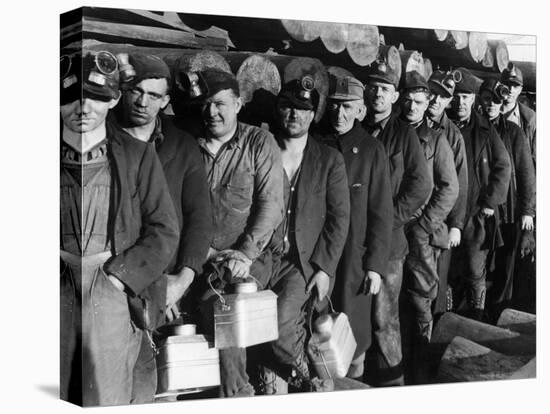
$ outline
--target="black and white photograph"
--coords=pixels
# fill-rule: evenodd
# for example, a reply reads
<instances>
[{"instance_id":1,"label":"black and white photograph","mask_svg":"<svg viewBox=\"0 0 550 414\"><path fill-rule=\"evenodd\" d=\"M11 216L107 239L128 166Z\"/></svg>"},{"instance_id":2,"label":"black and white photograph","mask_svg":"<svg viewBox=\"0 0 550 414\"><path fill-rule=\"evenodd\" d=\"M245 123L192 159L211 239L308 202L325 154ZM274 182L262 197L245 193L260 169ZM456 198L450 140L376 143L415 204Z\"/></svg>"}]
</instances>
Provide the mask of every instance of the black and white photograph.
<instances>
[{"instance_id":1,"label":"black and white photograph","mask_svg":"<svg viewBox=\"0 0 550 414\"><path fill-rule=\"evenodd\" d=\"M476 2L400 2L370 7L369 3L316 4L312 2L269 9L147 1L63 5L50 23L58 40L48 59L59 67L59 100L50 104L59 136L48 166L55 181L37 185L54 200L48 255L59 253L44 276L52 286L57 270L60 278L46 300L53 311L40 318L42 297L24 324L39 348L42 329L32 334L36 317L49 328L55 347L43 347L49 373L35 380L34 391L66 410L79 407L117 407L114 411L147 410L311 411L330 412L361 409L415 412L538 411L542 380L541 306L544 301L540 210L545 140L537 147L541 99L541 25L502 25L503 19L515 20L514 11L505 0L502 11L465 24L463 6L475 14ZM513 6L537 9L530 1ZM50 84L57 74L41 75Z\"/></svg>"}]
</instances>

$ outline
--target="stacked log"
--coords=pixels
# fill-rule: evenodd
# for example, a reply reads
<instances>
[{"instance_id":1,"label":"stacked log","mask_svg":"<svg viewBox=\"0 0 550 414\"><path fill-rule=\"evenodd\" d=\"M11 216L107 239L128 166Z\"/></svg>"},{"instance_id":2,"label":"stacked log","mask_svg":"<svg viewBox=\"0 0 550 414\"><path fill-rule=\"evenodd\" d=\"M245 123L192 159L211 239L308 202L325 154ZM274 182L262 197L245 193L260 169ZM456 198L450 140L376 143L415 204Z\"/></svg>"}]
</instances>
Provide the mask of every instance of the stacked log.
<instances>
[{"instance_id":1,"label":"stacked log","mask_svg":"<svg viewBox=\"0 0 550 414\"><path fill-rule=\"evenodd\" d=\"M488 40L488 48L490 49L493 56L493 65L492 69L496 71L501 72L506 68L509 62L509 56L508 49L505 43L501 40Z\"/></svg>"},{"instance_id":2,"label":"stacked log","mask_svg":"<svg viewBox=\"0 0 550 414\"><path fill-rule=\"evenodd\" d=\"M513 309L505 309L501 314L497 322L497 326L522 334L531 335L536 335L536 315L525 312L520 311Z\"/></svg>"},{"instance_id":3,"label":"stacked log","mask_svg":"<svg viewBox=\"0 0 550 414\"><path fill-rule=\"evenodd\" d=\"M416 71L424 75L425 73L425 65L424 60L421 53L415 50L407 50L399 52L401 60L402 67L401 74L401 79L404 79L404 77L407 72Z\"/></svg>"},{"instance_id":4,"label":"stacked log","mask_svg":"<svg viewBox=\"0 0 550 414\"><path fill-rule=\"evenodd\" d=\"M437 381L442 383L451 382L473 381L506 379L511 377L529 361L529 357L524 356L506 355L490 349L457 335L451 342L447 348L441 360L437 375Z\"/></svg>"},{"instance_id":5,"label":"stacked log","mask_svg":"<svg viewBox=\"0 0 550 414\"><path fill-rule=\"evenodd\" d=\"M435 352L439 349L444 348L457 336L461 336L465 338L504 354L509 355L534 355L536 351L536 339L531 335L526 335L506 329L470 319L451 312L443 314L434 329L431 341L432 347Z\"/></svg>"}]
</instances>

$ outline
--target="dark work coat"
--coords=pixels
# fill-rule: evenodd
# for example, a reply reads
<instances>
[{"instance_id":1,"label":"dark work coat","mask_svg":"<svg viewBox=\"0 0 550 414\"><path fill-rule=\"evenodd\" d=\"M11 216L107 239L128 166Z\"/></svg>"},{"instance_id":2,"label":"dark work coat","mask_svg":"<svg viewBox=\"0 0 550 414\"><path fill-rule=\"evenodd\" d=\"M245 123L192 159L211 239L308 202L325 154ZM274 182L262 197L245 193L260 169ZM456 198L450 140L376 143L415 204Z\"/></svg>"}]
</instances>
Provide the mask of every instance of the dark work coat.
<instances>
[{"instance_id":1,"label":"dark work coat","mask_svg":"<svg viewBox=\"0 0 550 414\"><path fill-rule=\"evenodd\" d=\"M441 248L447 248L449 240L447 226L444 221L455 204L459 192L458 180L453 159L453 154L449 144L443 134L428 127L427 122L423 121L416 129L423 149L429 172L434 184L430 198L414 215L416 222L430 237L430 245Z\"/></svg>"},{"instance_id":2,"label":"dark work coat","mask_svg":"<svg viewBox=\"0 0 550 414\"><path fill-rule=\"evenodd\" d=\"M466 149L469 175L468 179L469 187L466 214L466 220L476 217L482 208L490 208L498 212L498 206L506 201L511 172L511 163L506 149L496 130L488 121L473 110L470 121L460 129L464 138ZM469 244L473 243L480 246L486 241L484 248L493 249L499 245L498 241L500 236L498 230L499 222L498 213L496 214L493 225L475 233L479 239L465 241Z\"/></svg>"},{"instance_id":3,"label":"dark work coat","mask_svg":"<svg viewBox=\"0 0 550 414\"><path fill-rule=\"evenodd\" d=\"M384 146L389 159L391 188L394 210L393 229L390 259L403 259L408 252L408 246L404 231L404 226L410 219L416 210L425 203L430 195L433 186L418 137L413 127L399 119L398 115L392 113L386 125L376 138L382 142Z\"/></svg>"},{"instance_id":4,"label":"dark work coat","mask_svg":"<svg viewBox=\"0 0 550 414\"><path fill-rule=\"evenodd\" d=\"M175 125L173 117L161 116L161 125L163 138L156 147L174 203L181 231L179 247L168 268L167 273L179 273L184 266L192 268L197 274L201 273L211 241L213 229L212 216L208 186L204 167L198 145L194 138Z\"/></svg>"},{"instance_id":5,"label":"dark work coat","mask_svg":"<svg viewBox=\"0 0 550 414\"><path fill-rule=\"evenodd\" d=\"M331 279L331 287L333 287L338 263L342 253L348 232L350 215L350 208L348 184L344 162L342 155L335 150L318 142L310 136L307 143L302 161L301 170L298 182L294 215L294 223L296 250L299 256L299 264L306 281L310 280L313 274L320 269L327 273ZM276 233L281 238L283 223Z\"/></svg>"},{"instance_id":6,"label":"dark work coat","mask_svg":"<svg viewBox=\"0 0 550 414\"><path fill-rule=\"evenodd\" d=\"M130 290L130 295L138 297L147 301L151 328L164 319L166 288L165 278L161 277L177 247L179 228L172 200L169 193L164 174L153 145L141 142L131 137L107 122L108 154L111 160L113 182L112 191L112 201L110 205L108 230L113 256L104 264L104 270L120 279Z\"/></svg>"},{"instance_id":7,"label":"dark work coat","mask_svg":"<svg viewBox=\"0 0 550 414\"><path fill-rule=\"evenodd\" d=\"M536 168L536 112L534 111L526 105L518 101L519 112L521 125L520 126L524 133L526 138L533 162L533 163ZM505 117L506 119L508 114L506 114Z\"/></svg>"},{"instance_id":8,"label":"dark work coat","mask_svg":"<svg viewBox=\"0 0 550 414\"><path fill-rule=\"evenodd\" d=\"M370 347L372 334L371 319L372 296L363 294L361 290L367 270L378 272L384 277L389 256L392 233L393 211L388 159L383 145L364 130L357 120L352 129L344 135L331 134L324 137L322 141L336 148L343 153L346 166L351 204L351 216L349 232L344 250L338 267L336 283L333 296L336 307L348 315L358 345L356 356Z\"/></svg>"},{"instance_id":9,"label":"dark work coat","mask_svg":"<svg viewBox=\"0 0 550 414\"><path fill-rule=\"evenodd\" d=\"M493 124L496 128L509 154L511 161L511 178L506 202L502 204L501 208L503 215L502 219L508 223L518 222L521 216L526 215L535 217L535 188L536 184L534 168L530 155L526 139L522 129L512 122L508 121L507 122L501 114Z\"/></svg>"},{"instance_id":10,"label":"dark work coat","mask_svg":"<svg viewBox=\"0 0 550 414\"><path fill-rule=\"evenodd\" d=\"M459 187L458 197L451 211L448 215L446 221L448 228L457 228L461 230L464 228L464 221L465 217L468 191L468 174L466 154L464 140L458 127L450 120L444 111L438 124L428 119L428 125L436 131L443 133L449 143L453 153L454 163L457 175Z\"/></svg>"}]
</instances>

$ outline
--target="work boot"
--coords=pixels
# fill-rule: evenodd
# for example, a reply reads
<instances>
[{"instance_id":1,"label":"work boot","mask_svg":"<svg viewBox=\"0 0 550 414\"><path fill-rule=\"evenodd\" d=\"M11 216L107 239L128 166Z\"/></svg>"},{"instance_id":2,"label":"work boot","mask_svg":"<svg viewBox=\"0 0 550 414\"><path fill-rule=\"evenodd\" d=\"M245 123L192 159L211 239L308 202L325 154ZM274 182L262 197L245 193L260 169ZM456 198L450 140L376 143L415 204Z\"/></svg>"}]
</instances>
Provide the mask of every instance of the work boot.
<instances>
[{"instance_id":1,"label":"work boot","mask_svg":"<svg viewBox=\"0 0 550 414\"><path fill-rule=\"evenodd\" d=\"M433 325L433 321L426 322L422 321L416 321L415 330L413 337L413 359L412 363L413 371L413 378L414 384L425 384L429 382L431 370L429 356L429 342L430 344Z\"/></svg>"},{"instance_id":2,"label":"work boot","mask_svg":"<svg viewBox=\"0 0 550 414\"><path fill-rule=\"evenodd\" d=\"M478 321L483 321L485 312L485 302L486 290L485 286L480 284L473 285L475 286L470 286L467 290L468 311L465 316Z\"/></svg>"}]
</instances>

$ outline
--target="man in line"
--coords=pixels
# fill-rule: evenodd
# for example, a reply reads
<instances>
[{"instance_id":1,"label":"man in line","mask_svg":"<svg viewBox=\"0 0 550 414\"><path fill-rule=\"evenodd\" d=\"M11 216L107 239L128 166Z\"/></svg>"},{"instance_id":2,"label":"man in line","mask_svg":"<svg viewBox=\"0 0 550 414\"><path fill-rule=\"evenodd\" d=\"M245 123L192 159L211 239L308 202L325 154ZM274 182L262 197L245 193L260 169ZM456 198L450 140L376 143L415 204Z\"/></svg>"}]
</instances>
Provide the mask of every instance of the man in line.
<instances>
[{"instance_id":1,"label":"man in line","mask_svg":"<svg viewBox=\"0 0 550 414\"><path fill-rule=\"evenodd\" d=\"M381 286L381 292L373 298L374 304L374 337L376 345L374 350L379 371L383 370L388 373L379 384L384 385L403 385L402 356L398 304L403 274L403 266L408 247L404 231L404 226L418 209L428 198L433 186L415 129L399 119L398 115L392 113L392 108L399 96L397 90L399 79L394 68L384 62L374 62L367 80L366 96L368 112L364 121L367 131L383 143L390 162L390 179L393 203L393 229L387 273Z\"/></svg>"},{"instance_id":2,"label":"man in line","mask_svg":"<svg viewBox=\"0 0 550 414\"><path fill-rule=\"evenodd\" d=\"M99 52L94 55L64 57L62 61L61 96L62 139L61 170L61 254L62 264L61 289L61 398L86 406L129 404L132 396L132 376L143 335L151 329L151 322L166 304L158 301L166 294L158 283L176 248L179 233L177 219L161 165L152 146L132 139L104 122L108 112L116 105L120 97L117 59L108 52Z\"/></svg>"},{"instance_id":3,"label":"man in line","mask_svg":"<svg viewBox=\"0 0 550 414\"><path fill-rule=\"evenodd\" d=\"M492 78L483 82L480 89L480 97L483 113L496 129L508 152L511 162L511 177L506 200L499 208L501 222L500 227L504 245L495 252L495 269L489 276L493 283L488 293L489 301L490 321L496 321L501 311L508 307L512 298L516 257L522 231L532 231L534 226L535 204L535 173L528 147L528 143L523 132L520 127L510 121L506 121L500 110L504 99L509 91L504 85Z\"/></svg>"},{"instance_id":4,"label":"man in line","mask_svg":"<svg viewBox=\"0 0 550 414\"><path fill-rule=\"evenodd\" d=\"M122 98L111 119L126 132L138 140L154 144L161 162L176 211L181 232L179 246L166 271L164 280L167 286L166 293L166 312L160 315L157 325L164 323L164 314L169 322L179 315L178 302L188 290L197 273L201 273L210 245L212 230L212 219L210 201L205 173L197 143L194 138L176 126L173 118L162 113L170 101L170 87L171 81L170 70L164 61L155 55L135 53L129 56L122 72ZM144 339L135 371L133 403L153 402L157 380L155 359L149 341Z\"/></svg>"},{"instance_id":5,"label":"man in line","mask_svg":"<svg viewBox=\"0 0 550 414\"><path fill-rule=\"evenodd\" d=\"M428 80L431 96L430 101L426 114L426 121L428 126L436 131L441 133L445 136L451 147L453 153L454 163L458 179L459 191L455 204L445 221L449 231L449 245L441 250L438 260L438 266L439 284L438 295L434 303L433 310L434 314L442 313L453 309L453 295L448 283L449 268L453 249L461 243L461 234L464 227L464 218L466 211L466 207L468 187L468 173L464 140L457 126L447 117L446 110L452 100L457 80L453 72L446 72L435 70Z\"/></svg>"},{"instance_id":6,"label":"man in line","mask_svg":"<svg viewBox=\"0 0 550 414\"><path fill-rule=\"evenodd\" d=\"M501 245L502 241L500 236L498 206L506 201L511 172L510 159L503 143L496 131L487 120L472 110L476 94L476 79L467 69L459 68L461 81L457 83L452 104L453 117L464 138L467 157L469 186L464 228L461 245L453 257L453 262L458 265L452 267L457 271L465 266L465 271L461 272L466 291L466 298L468 306L468 316L480 320L484 317L486 290L486 277L489 253Z\"/></svg>"},{"instance_id":7,"label":"man in line","mask_svg":"<svg viewBox=\"0 0 550 414\"><path fill-rule=\"evenodd\" d=\"M350 369L348 376L356 378L362 378L364 367L364 355L372 341L371 312L373 295L389 293L387 289L380 291L386 272L392 234L393 210L388 161L383 144L366 132L358 120L365 111L364 97L364 87L361 82L352 77L334 77L330 76L328 103L327 109L331 130L324 138L323 142L339 150L344 157L349 185L351 212L350 228L342 256L339 262L333 296L336 307L348 315L353 332L358 345L354 358L356 362ZM386 373L378 372L380 382Z\"/></svg>"},{"instance_id":8,"label":"man in line","mask_svg":"<svg viewBox=\"0 0 550 414\"><path fill-rule=\"evenodd\" d=\"M275 135L281 149L284 172L285 215L277 233L282 237L281 259L270 283L270 289L278 295L277 303L279 339L271 343L275 373L294 387L304 391L317 389L311 380L304 348L307 331L305 325L308 300L317 300L320 304L329 293L329 289L337 276L336 269L348 233L350 206L348 185L343 157L337 151L318 142L308 133L319 101L319 92L315 89L313 77L307 76L291 81L284 85L277 99L276 117L279 126ZM270 366L268 359L264 354L265 365ZM279 394L281 390L265 390Z\"/></svg>"},{"instance_id":9,"label":"man in line","mask_svg":"<svg viewBox=\"0 0 550 414\"><path fill-rule=\"evenodd\" d=\"M449 241L448 228L444 221L454 205L458 195L458 181L451 149L445 137L428 126L424 115L428 107L430 94L428 84L424 77L416 71L406 73L402 94L401 114L403 119L415 128L424 153L426 163L433 185L429 199L413 214L413 218L406 226L409 249L405 264L406 270L403 295L412 312L402 312L406 317L401 320L401 324L411 324L403 332L410 332L412 337L402 338L407 343L412 339L411 361L414 368L415 383L419 381L424 367L426 345L430 342L433 323L432 303L437 296L439 278L437 272L437 260L440 250L448 247Z\"/></svg>"},{"instance_id":10,"label":"man in line","mask_svg":"<svg viewBox=\"0 0 550 414\"><path fill-rule=\"evenodd\" d=\"M501 111L505 119L518 125L523 131L527 140L529 149L533 163L536 168L536 112L524 104L518 101L518 99L523 89L523 75L520 69L510 62L507 68L502 71L500 81L509 88L509 93L503 97L503 102Z\"/></svg>"},{"instance_id":11,"label":"man in line","mask_svg":"<svg viewBox=\"0 0 550 414\"><path fill-rule=\"evenodd\" d=\"M210 260L229 270L233 279L244 278L250 274L258 278L271 276L270 250L265 248L283 217L283 172L280 150L273 136L265 130L238 122L237 117L242 105L237 81L233 74L214 69L199 72L205 89L200 97L204 128L198 139L202 159L205 167L212 206L214 229L209 255ZM246 350L238 347L220 350L221 378L222 382L221 395L226 397L254 395L254 391L246 374ZM207 329L212 329L212 304L216 297L206 285L202 301L201 310Z\"/></svg>"}]
</instances>

